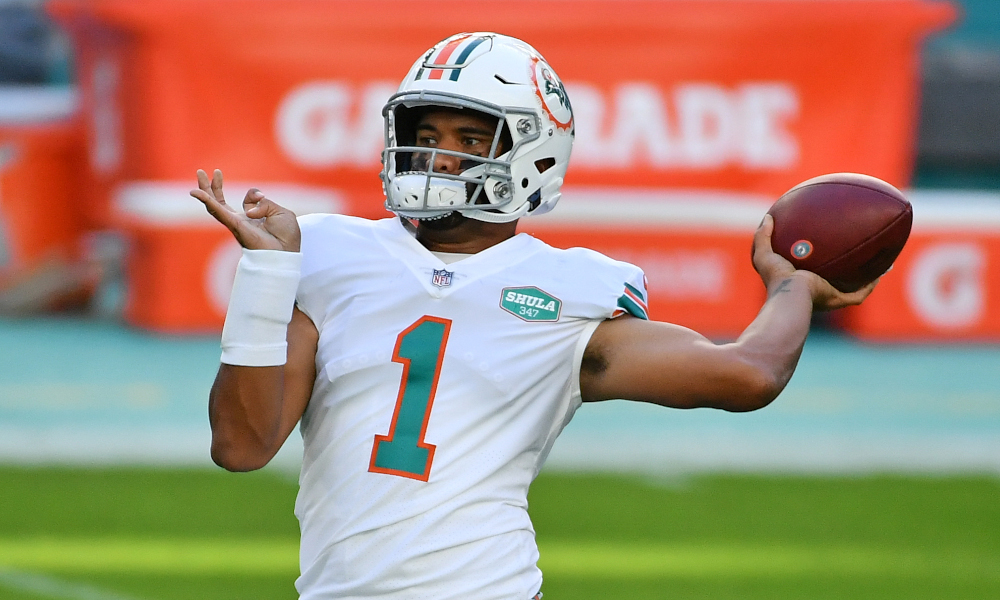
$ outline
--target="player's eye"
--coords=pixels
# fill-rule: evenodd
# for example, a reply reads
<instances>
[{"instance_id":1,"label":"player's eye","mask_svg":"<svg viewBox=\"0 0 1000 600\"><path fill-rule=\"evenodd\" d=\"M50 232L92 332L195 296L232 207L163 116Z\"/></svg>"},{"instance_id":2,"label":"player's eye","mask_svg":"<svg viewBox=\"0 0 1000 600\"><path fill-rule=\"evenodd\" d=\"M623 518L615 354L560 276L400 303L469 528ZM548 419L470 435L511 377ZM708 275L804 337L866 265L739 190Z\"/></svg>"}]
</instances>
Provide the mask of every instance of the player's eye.
<instances>
[{"instance_id":1,"label":"player's eye","mask_svg":"<svg viewBox=\"0 0 1000 600\"><path fill-rule=\"evenodd\" d=\"M483 139L472 137L468 137L463 140L463 144L469 154L484 155L489 148L489 144Z\"/></svg>"},{"instance_id":2,"label":"player's eye","mask_svg":"<svg viewBox=\"0 0 1000 600\"><path fill-rule=\"evenodd\" d=\"M431 147L437 146L437 141L436 137L429 135L417 135L416 146Z\"/></svg>"}]
</instances>

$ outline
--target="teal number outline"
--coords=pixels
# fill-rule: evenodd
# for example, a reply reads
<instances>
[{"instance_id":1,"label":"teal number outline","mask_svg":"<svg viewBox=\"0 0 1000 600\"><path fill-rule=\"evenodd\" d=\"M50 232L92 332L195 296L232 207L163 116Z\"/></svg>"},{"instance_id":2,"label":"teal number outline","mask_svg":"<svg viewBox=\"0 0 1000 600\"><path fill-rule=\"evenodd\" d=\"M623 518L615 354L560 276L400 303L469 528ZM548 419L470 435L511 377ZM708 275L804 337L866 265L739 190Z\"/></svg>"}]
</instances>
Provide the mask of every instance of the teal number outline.
<instances>
[{"instance_id":1,"label":"teal number outline","mask_svg":"<svg viewBox=\"0 0 1000 600\"><path fill-rule=\"evenodd\" d=\"M425 443L424 438L435 397L445 350L448 341L452 320L430 316L423 316L398 335L393 353L392 361L404 365L400 385L389 431L386 435L375 435L369 467L370 472L394 475L428 482L436 445Z\"/></svg>"}]
</instances>

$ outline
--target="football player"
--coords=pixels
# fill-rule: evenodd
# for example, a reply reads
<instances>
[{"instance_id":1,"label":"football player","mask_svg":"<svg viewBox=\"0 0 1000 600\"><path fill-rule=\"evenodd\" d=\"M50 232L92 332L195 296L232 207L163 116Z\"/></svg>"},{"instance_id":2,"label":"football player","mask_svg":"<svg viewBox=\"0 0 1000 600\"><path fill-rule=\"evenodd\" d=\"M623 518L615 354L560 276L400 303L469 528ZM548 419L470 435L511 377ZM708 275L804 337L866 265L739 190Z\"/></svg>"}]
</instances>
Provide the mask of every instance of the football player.
<instances>
[{"instance_id":1,"label":"football player","mask_svg":"<svg viewBox=\"0 0 1000 600\"><path fill-rule=\"evenodd\" d=\"M573 110L562 83L538 51L516 39L488 32L448 37L418 59L384 109L386 142L382 174L387 207L396 217L373 221L338 214L297 217L252 188L239 210L224 202L221 173L198 173L196 196L244 247L222 338L222 363L210 395L213 460L227 469L244 472L267 464L299 421L305 449L295 512L301 524L301 575L296 583L301 598L530 600L539 597L542 581L534 533L527 511L527 491L558 435L582 402L621 398L681 408L710 407L739 412L762 408L778 395L793 373L814 311L860 303L874 286L846 295L811 273L797 270L770 250L771 221L766 218L755 235L753 262L770 295L757 318L737 341L719 346L687 328L647 320L645 279L640 269L585 249L558 250L516 230L518 219L547 212L557 204L573 141Z\"/></svg>"}]
</instances>

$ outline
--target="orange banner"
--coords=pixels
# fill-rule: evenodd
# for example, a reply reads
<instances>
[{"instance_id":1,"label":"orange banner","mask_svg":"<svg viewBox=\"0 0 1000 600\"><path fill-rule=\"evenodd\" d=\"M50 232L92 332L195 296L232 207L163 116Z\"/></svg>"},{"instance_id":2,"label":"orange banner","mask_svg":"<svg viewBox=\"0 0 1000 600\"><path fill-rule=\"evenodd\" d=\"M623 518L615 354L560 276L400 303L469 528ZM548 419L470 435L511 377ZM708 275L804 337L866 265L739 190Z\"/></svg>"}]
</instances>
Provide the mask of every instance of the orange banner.
<instances>
[{"instance_id":1,"label":"orange banner","mask_svg":"<svg viewBox=\"0 0 1000 600\"><path fill-rule=\"evenodd\" d=\"M302 182L347 190L351 213L380 214L379 154L382 144L381 107L415 58L438 40L461 30L495 30L524 38L543 53L565 81L577 115L577 140L567 182L580 185L743 190L775 196L803 180L823 172L857 170L905 186L911 173L917 99L918 47L923 36L953 19L955 11L948 2L923 0L842 1L836 0L643 0L484 0L471 7L465 0L400 1L396 0L93 0L52 2L49 9L74 31L81 51L81 81L89 114L91 163L99 180L189 178L196 168L220 167L240 179Z\"/></svg>"},{"instance_id":2,"label":"orange banner","mask_svg":"<svg viewBox=\"0 0 1000 600\"><path fill-rule=\"evenodd\" d=\"M71 29L77 46L90 169L88 209L92 226L115 224L111 197L134 182L191 182L196 168L223 168L228 178L267 187L263 182L298 183L336 196L340 211L371 217L385 216L378 172L383 139L382 107L414 60L437 41L459 31L497 31L525 39L545 55L566 84L575 111L576 139L564 199L551 218L526 219L521 227L556 245L585 245L638 264L650 275L651 315L722 337L734 336L755 316L764 295L747 257L752 232L771 201L799 182L824 172L857 170L905 187L911 173L918 99L918 56L922 37L955 18L954 6L942 0L751 0L326 0L54 0L48 9ZM217 235L192 232L187 248L172 247L173 274L156 275L165 241L189 225L134 213L127 228L136 242L128 315L137 324L171 331L219 326L222 308L202 282L216 270L203 255L222 241ZM190 271L181 312L156 290L184 288L171 280L182 262ZM629 218L612 227L606 213L596 221L585 215L589 206L618 208ZM176 203L194 202L178 191ZM624 193L629 209L616 205Z\"/></svg>"}]
</instances>

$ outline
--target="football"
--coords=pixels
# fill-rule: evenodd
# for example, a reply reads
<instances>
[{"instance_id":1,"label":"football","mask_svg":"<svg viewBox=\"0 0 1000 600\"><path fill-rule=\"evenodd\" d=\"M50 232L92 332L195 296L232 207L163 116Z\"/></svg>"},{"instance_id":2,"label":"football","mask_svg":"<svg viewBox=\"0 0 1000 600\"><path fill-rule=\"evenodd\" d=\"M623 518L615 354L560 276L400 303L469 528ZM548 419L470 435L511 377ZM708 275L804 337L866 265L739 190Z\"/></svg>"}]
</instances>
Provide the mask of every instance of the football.
<instances>
[{"instance_id":1,"label":"football","mask_svg":"<svg viewBox=\"0 0 1000 600\"><path fill-rule=\"evenodd\" d=\"M772 249L792 263L796 268L811 271L821 276L842 292L852 292L882 276L892 265L907 241L912 222L912 207L900 191L878 178L854 173L835 173L812 178L794 187L779 198L767 212L773 216Z\"/></svg>"}]
</instances>

